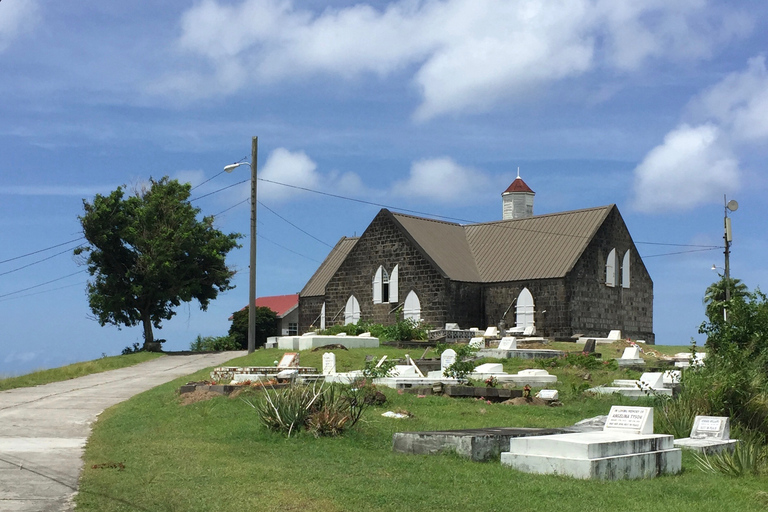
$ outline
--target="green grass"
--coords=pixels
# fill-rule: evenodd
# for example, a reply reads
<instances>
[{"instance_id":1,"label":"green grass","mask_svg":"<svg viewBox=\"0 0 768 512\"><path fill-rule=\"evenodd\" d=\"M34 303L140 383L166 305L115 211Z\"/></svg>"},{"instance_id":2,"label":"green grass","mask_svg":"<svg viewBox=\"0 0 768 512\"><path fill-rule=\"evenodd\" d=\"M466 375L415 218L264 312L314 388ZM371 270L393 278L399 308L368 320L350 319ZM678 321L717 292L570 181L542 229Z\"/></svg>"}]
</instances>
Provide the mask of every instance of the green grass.
<instances>
[{"instance_id":1,"label":"green grass","mask_svg":"<svg viewBox=\"0 0 768 512\"><path fill-rule=\"evenodd\" d=\"M0 391L23 387L27 387L61 381L101 372L130 366L162 356L162 353L141 352L133 354L107 357L89 361L76 363L58 368L37 371L20 376L0 379Z\"/></svg>"},{"instance_id":2,"label":"green grass","mask_svg":"<svg viewBox=\"0 0 768 512\"><path fill-rule=\"evenodd\" d=\"M384 388L388 403L368 410L356 428L339 438L315 438L305 432L288 439L257 424L255 412L241 400L222 397L185 406L180 405L176 390L186 380L206 378L207 370L155 388L102 413L89 440L77 503L79 511L161 511L218 512L251 510L270 511L415 511L456 510L486 512L500 510L541 511L712 511L765 511L766 478L752 477L733 479L702 472L689 453L684 453L682 474L648 480L610 482L577 480L566 477L523 474L502 466L499 462L475 463L453 455L415 456L392 453L391 445L394 432L503 426L538 427L566 426L585 418L607 413L618 397L585 398L566 389L583 381L584 370L561 368L549 370L560 375L558 386L567 398L562 408L515 406L429 396L424 398ZM365 354L399 356L408 351L381 348L348 351L336 350L338 371L361 368ZM229 363L236 365L269 365L283 353L277 350L262 350ZM302 366L321 366L322 351L301 353ZM402 420L383 418L381 412L400 409L412 412L413 418ZM517 360L503 361L507 372L531 365ZM593 381L610 380L625 370L592 376ZM124 470L102 466L122 462Z\"/></svg>"}]
</instances>

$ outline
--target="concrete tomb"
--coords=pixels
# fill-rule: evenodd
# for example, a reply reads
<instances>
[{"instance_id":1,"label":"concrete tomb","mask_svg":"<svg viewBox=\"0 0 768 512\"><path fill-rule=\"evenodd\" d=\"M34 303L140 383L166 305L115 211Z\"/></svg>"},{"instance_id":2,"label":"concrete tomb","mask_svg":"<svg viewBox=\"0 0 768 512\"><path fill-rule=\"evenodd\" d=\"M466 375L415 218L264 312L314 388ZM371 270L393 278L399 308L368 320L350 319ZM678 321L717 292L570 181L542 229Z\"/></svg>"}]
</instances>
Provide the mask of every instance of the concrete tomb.
<instances>
[{"instance_id":1,"label":"concrete tomb","mask_svg":"<svg viewBox=\"0 0 768 512\"><path fill-rule=\"evenodd\" d=\"M484 333L483 336L487 338L494 338L498 337L499 333L498 327L492 326L493 327L488 327Z\"/></svg>"},{"instance_id":2,"label":"concrete tomb","mask_svg":"<svg viewBox=\"0 0 768 512\"><path fill-rule=\"evenodd\" d=\"M503 337L500 341L498 346L498 350L517 350L517 341L515 337Z\"/></svg>"},{"instance_id":3,"label":"concrete tomb","mask_svg":"<svg viewBox=\"0 0 768 512\"><path fill-rule=\"evenodd\" d=\"M322 362L322 371L323 375L328 375L336 373L336 357L334 353L330 352L323 353Z\"/></svg>"},{"instance_id":4,"label":"concrete tomb","mask_svg":"<svg viewBox=\"0 0 768 512\"><path fill-rule=\"evenodd\" d=\"M558 390L554 390L542 389L535 395L539 398L543 400L550 400L554 401L559 399L559 395Z\"/></svg>"},{"instance_id":5,"label":"concrete tomb","mask_svg":"<svg viewBox=\"0 0 768 512\"><path fill-rule=\"evenodd\" d=\"M283 350L307 350L332 344L340 344L348 349L359 348L372 348L379 347L379 339L371 336L346 336L344 332L340 335L332 336L318 335L314 332L309 332L299 336L281 336L276 338L277 342L277 348Z\"/></svg>"},{"instance_id":6,"label":"concrete tomb","mask_svg":"<svg viewBox=\"0 0 768 512\"><path fill-rule=\"evenodd\" d=\"M501 463L523 472L566 475L582 479L597 479L614 480L648 478L668 473L680 473L682 459L681 450L674 447L672 435L653 434L653 409L648 407L612 406L602 431L510 439L510 450L501 454Z\"/></svg>"},{"instance_id":7,"label":"concrete tomb","mask_svg":"<svg viewBox=\"0 0 768 512\"><path fill-rule=\"evenodd\" d=\"M679 368L686 368L692 365L695 366L700 366L704 365L704 360L706 357L706 353L702 352L696 352L694 356L687 352L677 353L671 358L675 361L675 366Z\"/></svg>"},{"instance_id":8,"label":"concrete tomb","mask_svg":"<svg viewBox=\"0 0 768 512\"><path fill-rule=\"evenodd\" d=\"M623 366L644 365L645 361L640 357L640 347L633 345L625 349L621 357L617 359L619 366Z\"/></svg>"},{"instance_id":9,"label":"concrete tomb","mask_svg":"<svg viewBox=\"0 0 768 512\"><path fill-rule=\"evenodd\" d=\"M514 384L517 386L526 386L540 388L557 382L557 376L549 374L546 370L540 369L532 369L522 370L515 374L509 374L503 371L503 367L501 363L487 363L478 366L467 376L473 380L485 380L491 377L495 378L499 384Z\"/></svg>"},{"instance_id":10,"label":"concrete tomb","mask_svg":"<svg viewBox=\"0 0 768 512\"><path fill-rule=\"evenodd\" d=\"M725 451L733 451L738 441L730 439L730 418L726 417L696 416L694 422L689 438L682 438L674 441L674 446L694 450L708 455L715 454Z\"/></svg>"}]
</instances>

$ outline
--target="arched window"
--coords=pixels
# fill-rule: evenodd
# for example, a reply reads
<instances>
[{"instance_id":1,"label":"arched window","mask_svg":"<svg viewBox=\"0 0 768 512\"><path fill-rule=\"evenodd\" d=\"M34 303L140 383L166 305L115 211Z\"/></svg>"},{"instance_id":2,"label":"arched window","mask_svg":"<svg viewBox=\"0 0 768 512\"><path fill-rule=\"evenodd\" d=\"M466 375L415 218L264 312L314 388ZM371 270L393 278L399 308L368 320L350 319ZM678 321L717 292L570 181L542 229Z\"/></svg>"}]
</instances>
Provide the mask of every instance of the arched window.
<instances>
[{"instance_id":1,"label":"arched window","mask_svg":"<svg viewBox=\"0 0 768 512\"><path fill-rule=\"evenodd\" d=\"M326 326L326 306L325 302L323 302L320 315L320 328L321 330L325 330Z\"/></svg>"},{"instance_id":2,"label":"arched window","mask_svg":"<svg viewBox=\"0 0 768 512\"><path fill-rule=\"evenodd\" d=\"M607 259L606 264L606 274L605 285L611 287L615 287L617 282L618 260L615 247L610 252Z\"/></svg>"},{"instance_id":3,"label":"arched window","mask_svg":"<svg viewBox=\"0 0 768 512\"><path fill-rule=\"evenodd\" d=\"M350 324L357 324L360 318L360 307L358 302L354 295L351 295L348 300L346 304L345 311L345 325Z\"/></svg>"},{"instance_id":4,"label":"arched window","mask_svg":"<svg viewBox=\"0 0 768 512\"><path fill-rule=\"evenodd\" d=\"M379 266L373 278L372 285L372 289L373 303L376 304L398 302L398 293L397 289L398 283L397 277L398 269L397 264L390 275L383 266Z\"/></svg>"},{"instance_id":5,"label":"arched window","mask_svg":"<svg viewBox=\"0 0 768 512\"><path fill-rule=\"evenodd\" d=\"M519 295L516 302L516 323L515 330L521 330L534 325L534 302L531 292L526 288L524 288Z\"/></svg>"},{"instance_id":6,"label":"arched window","mask_svg":"<svg viewBox=\"0 0 768 512\"><path fill-rule=\"evenodd\" d=\"M622 262L621 273L621 284L623 288L630 288L630 250L627 250L624 255Z\"/></svg>"},{"instance_id":7,"label":"arched window","mask_svg":"<svg viewBox=\"0 0 768 512\"><path fill-rule=\"evenodd\" d=\"M412 319L417 322L421 320L421 314L420 301L416 293L412 289L406 297L404 304L403 315L404 313L404 319Z\"/></svg>"}]
</instances>

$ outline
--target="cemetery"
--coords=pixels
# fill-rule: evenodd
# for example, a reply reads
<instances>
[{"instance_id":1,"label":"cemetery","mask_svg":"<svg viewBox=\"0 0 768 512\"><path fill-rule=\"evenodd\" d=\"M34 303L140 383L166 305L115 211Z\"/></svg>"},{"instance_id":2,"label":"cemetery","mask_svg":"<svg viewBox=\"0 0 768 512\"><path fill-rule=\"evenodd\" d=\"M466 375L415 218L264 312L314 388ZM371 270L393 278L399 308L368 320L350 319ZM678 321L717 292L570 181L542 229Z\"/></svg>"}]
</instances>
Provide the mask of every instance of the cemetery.
<instances>
[{"instance_id":1,"label":"cemetery","mask_svg":"<svg viewBox=\"0 0 768 512\"><path fill-rule=\"evenodd\" d=\"M172 395L182 389L157 390L166 405L165 413L176 426L173 436L202 454L219 445L239 450L230 438L245 440L272 454L268 459L238 459L237 468L250 474L288 474L301 467L302 477L322 485L323 495L309 493L325 507L334 508L326 499L349 504L361 499L377 501L376 510L423 509L409 491L412 486L429 490L432 509L501 510L510 501L501 499L510 484L520 498L519 508L530 510L580 510L576 505L564 506L548 489L556 489L602 503L594 510L615 510L624 506L619 485L635 482L634 492L644 496L668 493L667 488L716 487L720 477L703 474L695 455L732 451L739 443L730 437L730 422L724 417L701 417L683 433L671 434L659 407L671 395L687 368L675 367L677 350L643 347L644 366L622 365L618 361L632 345L622 340L611 343L539 343L531 350L553 350L563 355L551 358L489 357L487 350L497 350L503 339L483 338L485 348L471 351L466 372L458 375L448 370L461 358L461 345L443 345L442 350L412 358L408 350L385 346L344 350L335 346L313 350L266 349L199 376L212 387L243 388L236 398L216 398L174 406ZM372 384L383 399L368 407L354 427L332 436L313 434L310 425L287 436L262 428L243 399L255 404L266 395L275 396L286 389ZM724 499L744 504L743 510L758 510L747 497L737 498L730 488L718 488ZM305 494L307 487L266 476L271 486ZM150 473L153 455L145 452L132 462ZM505 339L501 350L516 350L528 344ZM129 421L134 429L129 436L146 435L146 428ZM693 498L690 509L709 510L703 501ZM648 498L651 507L666 511L663 500ZM392 491L403 497L389 505L386 498ZM379 482L363 476L371 473L388 475ZM593 479L609 487L578 486ZM215 485L233 486L232 471L228 480ZM214 432L215 445L203 441ZM110 421L128 421L121 413ZM459 482L447 475L461 475Z\"/></svg>"}]
</instances>

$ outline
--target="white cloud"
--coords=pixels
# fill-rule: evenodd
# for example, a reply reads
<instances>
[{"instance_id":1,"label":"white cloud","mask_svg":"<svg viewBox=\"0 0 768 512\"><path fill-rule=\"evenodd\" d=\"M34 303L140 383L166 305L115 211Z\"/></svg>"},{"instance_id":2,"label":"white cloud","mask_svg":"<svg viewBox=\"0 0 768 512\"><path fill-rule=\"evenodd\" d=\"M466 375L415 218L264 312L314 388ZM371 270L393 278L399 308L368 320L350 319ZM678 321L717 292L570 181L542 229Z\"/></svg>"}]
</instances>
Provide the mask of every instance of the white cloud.
<instances>
[{"instance_id":1,"label":"white cloud","mask_svg":"<svg viewBox=\"0 0 768 512\"><path fill-rule=\"evenodd\" d=\"M692 108L697 115L714 120L727 128L736 142L760 142L768 138L768 72L766 68L764 55L749 60L747 69L743 72L730 74L720 82L700 95L693 103Z\"/></svg>"},{"instance_id":2,"label":"white cloud","mask_svg":"<svg viewBox=\"0 0 768 512\"><path fill-rule=\"evenodd\" d=\"M738 188L740 171L738 163L720 129L712 124L693 126L683 124L665 136L664 142L649 152L645 158L635 170L635 209L650 213L660 213L672 211L687 210L702 204L721 199L723 194L731 192Z\"/></svg>"},{"instance_id":3,"label":"white cloud","mask_svg":"<svg viewBox=\"0 0 768 512\"><path fill-rule=\"evenodd\" d=\"M264 166L257 171L260 179L258 193L260 200L275 202L291 199L306 193L302 188L321 191L332 189L336 193L357 193L363 188L359 176L353 173L339 173L335 171L326 174L320 173L317 169L317 164L303 151L292 152L284 148L277 148L270 153Z\"/></svg>"},{"instance_id":4,"label":"white cloud","mask_svg":"<svg viewBox=\"0 0 768 512\"><path fill-rule=\"evenodd\" d=\"M479 171L461 166L451 159L446 157L416 161L412 164L409 177L405 180L396 182L392 188L392 194L402 196L440 202L451 202L470 199L474 196L483 194L489 182L488 176Z\"/></svg>"},{"instance_id":5,"label":"white cloud","mask_svg":"<svg viewBox=\"0 0 768 512\"><path fill-rule=\"evenodd\" d=\"M194 187L199 185L205 181L205 175L204 171L200 170L181 170L174 173L173 179L177 180L181 183L190 183Z\"/></svg>"},{"instance_id":6,"label":"white cloud","mask_svg":"<svg viewBox=\"0 0 768 512\"><path fill-rule=\"evenodd\" d=\"M13 41L19 36L32 30L38 22L40 18L38 0L5 0L4 2L0 1L0 53L8 48Z\"/></svg>"},{"instance_id":7,"label":"white cloud","mask_svg":"<svg viewBox=\"0 0 768 512\"><path fill-rule=\"evenodd\" d=\"M765 143L768 139L768 73L763 56L749 59L746 71L731 74L695 98L691 103L691 116L700 122L696 125L682 124L666 135L663 143L650 151L643 161L635 170L635 207L646 212L657 211L686 210L706 203L720 200L723 194L738 190L743 174L734 152L741 146Z\"/></svg>"},{"instance_id":8,"label":"white cloud","mask_svg":"<svg viewBox=\"0 0 768 512\"><path fill-rule=\"evenodd\" d=\"M751 25L735 9L713 8L704 0L646 0L449 0L441 1L399 0L379 9L364 3L342 8L328 8L318 13L296 7L291 0L244 0L236 4L226 4L218 0L204 0L183 13L178 48L202 64L192 72L187 65L183 73L172 72L154 88L165 93L184 91L194 97L232 93L250 84L295 79L311 74L329 74L348 78L369 72L381 76L413 68L413 81L424 99L414 115L421 120L448 113L488 109L502 101L521 101L524 95L549 83L588 72L599 65L622 70L635 70L650 58L702 59L708 57L718 44L749 31Z\"/></svg>"}]
</instances>

